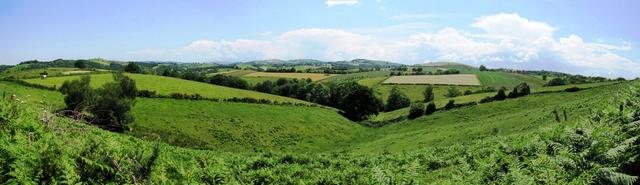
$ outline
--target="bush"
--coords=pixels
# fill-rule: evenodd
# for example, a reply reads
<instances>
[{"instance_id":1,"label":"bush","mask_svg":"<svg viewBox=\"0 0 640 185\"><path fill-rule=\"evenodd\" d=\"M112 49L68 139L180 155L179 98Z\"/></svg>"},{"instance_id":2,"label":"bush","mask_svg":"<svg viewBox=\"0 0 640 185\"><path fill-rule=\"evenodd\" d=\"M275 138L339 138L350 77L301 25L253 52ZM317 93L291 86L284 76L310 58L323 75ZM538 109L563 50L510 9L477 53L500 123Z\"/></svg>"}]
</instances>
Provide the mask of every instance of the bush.
<instances>
[{"instance_id":1,"label":"bush","mask_svg":"<svg viewBox=\"0 0 640 185\"><path fill-rule=\"evenodd\" d=\"M437 109L435 103L431 102L426 106L425 113L423 114L428 115L429 115L437 111Z\"/></svg>"},{"instance_id":2,"label":"bush","mask_svg":"<svg viewBox=\"0 0 640 185\"><path fill-rule=\"evenodd\" d=\"M399 90L397 86L394 86L391 90L390 94L387 100L386 111L391 111L410 106L411 103L409 98L403 93Z\"/></svg>"},{"instance_id":3,"label":"bush","mask_svg":"<svg viewBox=\"0 0 640 185\"><path fill-rule=\"evenodd\" d=\"M497 94L491 99L495 100L499 100L497 101L505 100L507 97L505 93L505 89L503 86L502 88L498 90Z\"/></svg>"},{"instance_id":4,"label":"bush","mask_svg":"<svg viewBox=\"0 0 640 185\"><path fill-rule=\"evenodd\" d=\"M469 95L474 93L470 90L465 90L464 95Z\"/></svg>"},{"instance_id":5,"label":"bush","mask_svg":"<svg viewBox=\"0 0 640 185\"><path fill-rule=\"evenodd\" d=\"M433 87L431 85L427 85L427 86L423 92L424 100L422 101L426 102L430 102L434 100Z\"/></svg>"},{"instance_id":6,"label":"bush","mask_svg":"<svg viewBox=\"0 0 640 185\"><path fill-rule=\"evenodd\" d=\"M567 88L563 91L570 92L576 92L582 90L578 87L569 87L571 88Z\"/></svg>"},{"instance_id":7,"label":"bush","mask_svg":"<svg viewBox=\"0 0 640 185\"><path fill-rule=\"evenodd\" d=\"M460 96L461 94L461 92L456 88L458 87L452 86L447 89L447 94L446 92L445 96L450 98Z\"/></svg>"},{"instance_id":8,"label":"bush","mask_svg":"<svg viewBox=\"0 0 640 185\"><path fill-rule=\"evenodd\" d=\"M447 104L445 105L444 109L448 110L451 109L455 108L455 100L449 100Z\"/></svg>"},{"instance_id":9,"label":"bush","mask_svg":"<svg viewBox=\"0 0 640 185\"><path fill-rule=\"evenodd\" d=\"M141 90L139 91L138 91L137 95L140 97L152 98L157 97L156 93L155 91L145 90Z\"/></svg>"},{"instance_id":10,"label":"bush","mask_svg":"<svg viewBox=\"0 0 640 185\"><path fill-rule=\"evenodd\" d=\"M95 91L95 100L89 110L94 116L96 118L92 121L106 129L120 132L126 130L129 122L133 121L133 118L129 112L135 101L135 95L137 94L135 85L135 81L119 73L114 73L115 82L111 82L104 85Z\"/></svg>"},{"instance_id":11,"label":"bush","mask_svg":"<svg viewBox=\"0 0 640 185\"><path fill-rule=\"evenodd\" d=\"M65 95L64 100L67 107L66 109L81 112L91 105L93 95L93 91L90 86L90 76L82 76L79 80L65 81L60 89L61 93Z\"/></svg>"},{"instance_id":12,"label":"bush","mask_svg":"<svg viewBox=\"0 0 640 185\"><path fill-rule=\"evenodd\" d=\"M420 103L415 103L417 104L412 104L410 108L408 118L410 119L414 119L419 117L425 114L425 110L424 105Z\"/></svg>"}]
</instances>

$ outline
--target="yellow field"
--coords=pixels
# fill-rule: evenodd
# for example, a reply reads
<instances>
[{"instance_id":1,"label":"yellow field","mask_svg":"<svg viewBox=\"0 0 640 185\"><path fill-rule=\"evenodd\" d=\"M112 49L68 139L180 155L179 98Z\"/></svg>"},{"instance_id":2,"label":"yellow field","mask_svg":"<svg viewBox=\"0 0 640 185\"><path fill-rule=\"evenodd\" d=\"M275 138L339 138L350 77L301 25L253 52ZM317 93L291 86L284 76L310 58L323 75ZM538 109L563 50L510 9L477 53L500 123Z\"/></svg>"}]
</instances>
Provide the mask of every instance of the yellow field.
<instances>
[{"instance_id":1,"label":"yellow field","mask_svg":"<svg viewBox=\"0 0 640 185\"><path fill-rule=\"evenodd\" d=\"M453 74L451 75L420 75L398 76L394 76L389 78L382 83L386 84L423 84L446 85L465 85L476 86L481 84L475 74Z\"/></svg>"},{"instance_id":2,"label":"yellow field","mask_svg":"<svg viewBox=\"0 0 640 185\"><path fill-rule=\"evenodd\" d=\"M314 81L320 80L333 76L337 75L335 74L330 74L310 73L280 73L260 72L256 72L254 73L250 73L242 76L245 77L272 77L293 78L305 78L303 79L309 78Z\"/></svg>"}]
</instances>

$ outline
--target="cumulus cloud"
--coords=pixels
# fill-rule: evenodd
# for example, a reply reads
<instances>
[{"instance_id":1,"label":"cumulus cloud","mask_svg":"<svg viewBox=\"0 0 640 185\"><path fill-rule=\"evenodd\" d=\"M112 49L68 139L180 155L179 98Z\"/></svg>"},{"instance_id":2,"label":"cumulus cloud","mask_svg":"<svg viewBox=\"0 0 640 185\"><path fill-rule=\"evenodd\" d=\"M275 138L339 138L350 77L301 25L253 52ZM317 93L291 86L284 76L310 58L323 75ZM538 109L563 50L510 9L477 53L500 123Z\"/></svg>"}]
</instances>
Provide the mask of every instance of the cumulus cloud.
<instances>
[{"instance_id":1,"label":"cumulus cloud","mask_svg":"<svg viewBox=\"0 0 640 185\"><path fill-rule=\"evenodd\" d=\"M403 63L417 63L425 61L451 60L474 65L484 64L493 67L507 67L525 69L543 69L591 75L635 77L640 75L640 65L618 54L618 52L632 50L631 44L613 45L600 42L588 42L576 34L558 38L554 36L555 28L543 22L529 20L517 14L498 14L478 18L469 26L480 30L474 32L450 27L428 32L407 32L405 36L398 38L387 37L384 33L380 33L363 30L357 31L349 31L337 29L321 29L317 28L292 30L281 34L259 39L213 40L197 40L184 47L175 49L149 49L130 53L144 59L153 58L165 60L190 61L243 61L261 59L286 59L309 58L332 61L359 58L386 60ZM390 29L395 31L408 26L397 26ZM420 25L429 30L429 25Z\"/></svg>"},{"instance_id":2,"label":"cumulus cloud","mask_svg":"<svg viewBox=\"0 0 640 185\"><path fill-rule=\"evenodd\" d=\"M326 7L331 7L339 5L353 5L358 3L358 0L326 0L325 3L328 6Z\"/></svg>"}]
</instances>

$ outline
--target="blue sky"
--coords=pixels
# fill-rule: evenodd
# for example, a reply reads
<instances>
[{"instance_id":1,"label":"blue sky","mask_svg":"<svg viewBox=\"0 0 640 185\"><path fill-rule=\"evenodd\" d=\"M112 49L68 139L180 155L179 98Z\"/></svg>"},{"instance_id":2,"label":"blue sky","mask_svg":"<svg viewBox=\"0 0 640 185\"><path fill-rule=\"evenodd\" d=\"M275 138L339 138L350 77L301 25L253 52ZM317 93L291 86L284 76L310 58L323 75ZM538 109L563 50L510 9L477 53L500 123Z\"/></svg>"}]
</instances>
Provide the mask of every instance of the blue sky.
<instances>
[{"instance_id":1,"label":"blue sky","mask_svg":"<svg viewBox=\"0 0 640 185\"><path fill-rule=\"evenodd\" d=\"M456 61L473 65L483 64L492 67L508 67L526 69L543 69L590 75L640 77L640 54L635 47L640 41L640 30L636 19L640 16L640 1L561 1L557 0L523 1L351 0L304 1L292 0L221 1L215 0L189 1L139 0L83 1L79 0L42 1L26 0L2 0L0 4L0 64L13 64L30 59L49 60L60 58L102 58L118 60L139 60L197 62L231 62L261 59L286 59L309 58L332 61L360 58L377 59L409 64L437 61Z\"/></svg>"}]
</instances>

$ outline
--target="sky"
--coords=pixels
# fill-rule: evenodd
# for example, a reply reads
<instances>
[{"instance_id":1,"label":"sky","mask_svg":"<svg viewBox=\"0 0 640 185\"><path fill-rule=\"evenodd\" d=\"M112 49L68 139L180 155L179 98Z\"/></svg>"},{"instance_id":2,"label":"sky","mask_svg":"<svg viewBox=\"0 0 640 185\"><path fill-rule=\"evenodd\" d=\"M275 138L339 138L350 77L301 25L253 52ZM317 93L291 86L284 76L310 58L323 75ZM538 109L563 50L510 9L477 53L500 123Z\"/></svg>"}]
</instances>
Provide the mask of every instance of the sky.
<instances>
[{"instance_id":1,"label":"sky","mask_svg":"<svg viewBox=\"0 0 640 185\"><path fill-rule=\"evenodd\" d=\"M287 0L225 1L221 0L181 1L157 0L111 0L107 1L65 0L1 0L0 5L0 64L14 64L28 60L80 59L95 58L130 61L233 62L267 59L314 59L334 61L364 58L410 64L438 61L453 61L476 66L499 67L534 70L549 70L594 76L635 78L640 75L640 53L636 47L640 42L639 1L630 0L592 1L568 0L503 1L499 0Z\"/></svg>"}]
</instances>

